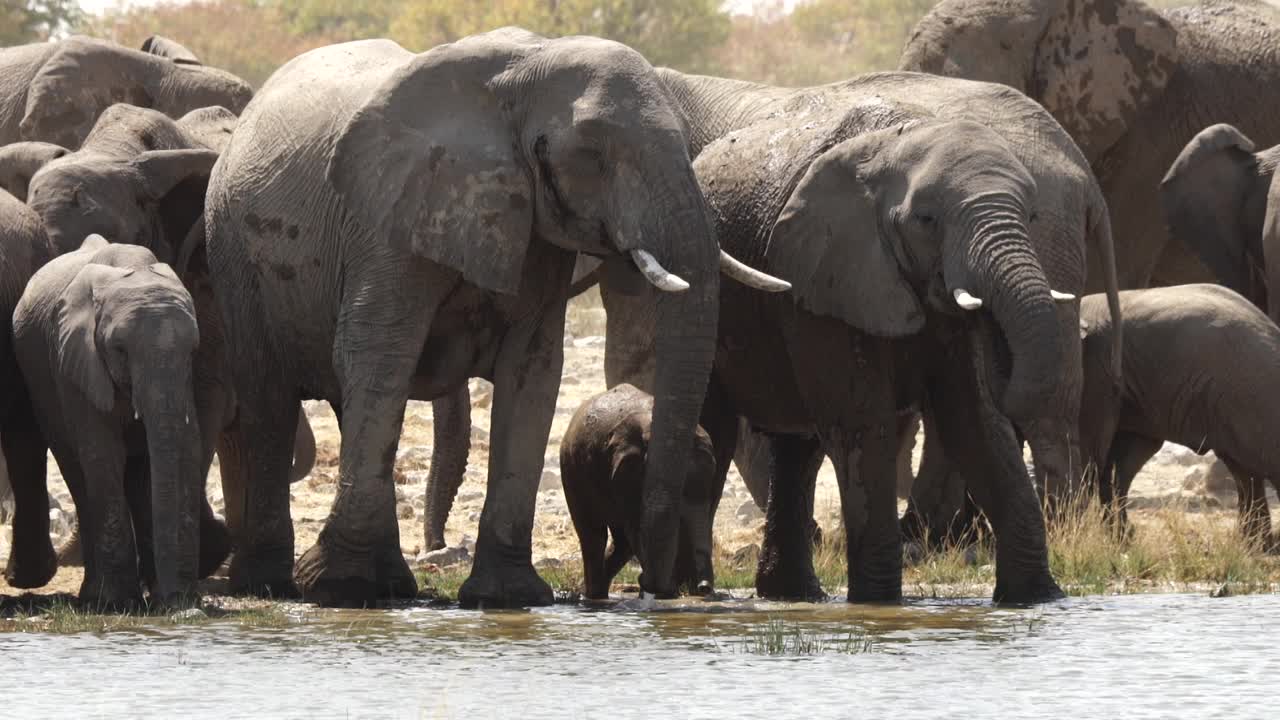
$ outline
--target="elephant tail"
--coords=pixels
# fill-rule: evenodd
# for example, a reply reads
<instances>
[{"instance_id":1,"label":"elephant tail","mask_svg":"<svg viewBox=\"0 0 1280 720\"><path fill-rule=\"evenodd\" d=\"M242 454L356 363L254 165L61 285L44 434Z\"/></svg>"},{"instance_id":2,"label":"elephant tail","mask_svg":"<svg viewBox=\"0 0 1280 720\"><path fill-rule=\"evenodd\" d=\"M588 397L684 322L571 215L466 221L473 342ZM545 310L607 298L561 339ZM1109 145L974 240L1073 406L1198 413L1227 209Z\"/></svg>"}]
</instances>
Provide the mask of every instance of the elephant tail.
<instances>
[{"instance_id":1,"label":"elephant tail","mask_svg":"<svg viewBox=\"0 0 1280 720\"><path fill-rule=\"evenodd\" d=\"M1112 326L1111 339L1112 340L1110 370L1114 393L1118 397L1123 387L1122 363L1123 347L1123 325L1120 305L1117 269L1109 209L1104 198L1099 197L1100 211L1093 224L1094 244L1099 253L1104 275L1103 279Z\"/></svg>"}]
</instances>

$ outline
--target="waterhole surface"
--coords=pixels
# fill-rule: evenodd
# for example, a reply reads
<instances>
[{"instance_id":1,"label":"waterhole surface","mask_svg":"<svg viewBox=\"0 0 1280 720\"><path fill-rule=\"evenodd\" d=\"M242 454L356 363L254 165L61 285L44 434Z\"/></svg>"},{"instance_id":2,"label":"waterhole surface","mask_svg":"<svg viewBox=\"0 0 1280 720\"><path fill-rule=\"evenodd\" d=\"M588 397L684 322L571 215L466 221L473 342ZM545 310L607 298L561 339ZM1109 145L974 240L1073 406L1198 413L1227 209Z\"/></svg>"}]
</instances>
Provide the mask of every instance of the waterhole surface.
<instances>
[{"instance_id":1,"label":"waterhole surface","mask_svg":"<svg viewBox=\"0 0 1280 720\"><path fill-rule=\"evenodd\" d=\"M476 612L426 607L375 611L325 611L296 606L278 627L249 628L233 617L180 626L161 622L137 630L65 635L34 633L0 633L0 696L6 716L29 718L225 718L644 717L648 718L937 717L1271 717L1280 702L1280 594L1213 599L1203 595L1144 595L1074 599L1029 609L997 608L986 602L918 601L895 607L850 606L842 602L791 605L741 600L713 603L683 600L646 613L563 606L520 612Z\"/></svg>"}]
</instances>

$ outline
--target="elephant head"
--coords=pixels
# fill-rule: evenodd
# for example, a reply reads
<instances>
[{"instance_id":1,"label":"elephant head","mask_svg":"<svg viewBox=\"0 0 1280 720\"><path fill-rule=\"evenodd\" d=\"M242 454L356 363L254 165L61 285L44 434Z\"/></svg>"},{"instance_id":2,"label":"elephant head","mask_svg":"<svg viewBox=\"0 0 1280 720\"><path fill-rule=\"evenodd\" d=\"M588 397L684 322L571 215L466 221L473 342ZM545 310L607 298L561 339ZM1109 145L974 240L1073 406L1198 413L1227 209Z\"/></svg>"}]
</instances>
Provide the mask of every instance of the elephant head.
<instances>
[{"instance_id":1,"label":"elephant head","mask_svg":"<svg viewBox=\"0 0 1280 720\"><path fill-rule=\"evenodd\" d=\"M150 53L126 48L107 42L77 36L62 41L37 72L28 89L25 111L19 126L22 139L52 142L67 148L77 148L86 137L102 111L116 103L125 103L155 110L175 118L202 107L221 106L238 115L252 96L252 88L246 83L228 72L198 64L182 63Z\"/></svg>"},{"instance_id":2,"label":"elephant head","mask_svg":"<svg viewBox=\"0 0 1280 720\"><path fill-rule=\"evenodd\" d=\"M98 411L138 417L145 427L150 463L152 525L156 586L151 589L154 598L163 599L193 592L198 573L199 500L204 487L200 471L200 436L192 386L192 360L199 338L192 300L173 271L141 247L108 244L99 236L89 236L80 251L93 255L57 300L58 339L55 360L61 377L66 378ZM133 407L118 407L123 398L131 398Z\"/></svg>"},{"instance_id":3,"label":"elephant head","mask_svg":"<svg viewBox=\"0 0 1280 720\"><path fill-rule=\"evenodd\" d=\"M75 250L81 238L96 233L150 249L162 260L171 264L179 259L190 231L202 217L204 196L211 170L219 153L199 144L183 126L153 110L118 104L104 113L82 149L50 160L30 177L27 202L41 216L57 253ZM220 117L227 111L215 108L214 115Z\"/></svg>"},{"instance_id":4,"label":"elephant head","mask_svg":"<svg viewBox=\"0 0 1280 720\"><path fill-rule=\"evenodd\" d=\"M1265 311L1267 307L1268 288L1263 241L1268 212L1268 196L1280 151L1274 149L1256 153L1253 142L1232 125L1218 124L1204 129L1188 143L1165 175L1160 186L1163 209L1171 237L1191 249L1214 273L1219 281L1249 299Z\"/></svg>"},{"instance_id":5,"label":"elephant head","mask_svg":"<svg viewBox=\"0 0 1280 720\"><path fill-rule=\"evenodd\" d=\"M1013 420L1036 418L1054 391L1063 363L1055 302L1075 299L1052 291L1028 238L1027 226L1036 191L1035 180L995 132L969 121L917 121L874 129L826 144L798 178L771 232L767 253L770 268L793 280L796 302L812 312L837 318L872 335L902 337L922 331L928 314L951 316L989 313L999 330L995 337L1000 355L1007 348L1010 366L1001 368L1001 389L993 398Z\"/></svg>"},{"instance_id":6,"label":"elephant head","mask_svg":"<svg viewBox=\"0 0 1280 720\"><path fill-rule=\"evenodd\" d=\"M328 168L329 180L366 227L377 229L426 258L458 269L466 280L489 291L513 295L520 290L524 257L531 242L545 242L569 251L619 258L663 292L658 302L656 401L644 492L644 521L639 553L644 566L643 591L671 593L681 483L713 360L718 312L718 267L744 268L722 256L686 150L686 131L660 86L654 68L636 52L615 42L581 36L549 40L509 27L441 46L413 58L378 88L341 133ZM745 281L783 289L787 285L753 272L743 272Z\"/></svg>"},{"instance_id":7,"label":"elephant head","mask_svg":"<svg viewBox=\"0 0 1280 720\"><path fill-rule=\"evenodd\" d=\"M1176 31L1162 16L1138 0L942 0L918 23L903 50L899 69L1007 84L1043 104L1069 133L1092 165L1133 126L1136 115L1162 93L1176 67Z\"/></svg>"},{"instance_id":8,"label":"elephant head","mask_svg":"<svg viewBox=\"0 0 1280 720\"><path fill-rule=\"evenodd\" d=\"M51 161L70 153L67 149L50 143L38 142L20 142L0 147L0 187L21 201L26 202L30 180L39 169Z\"/></svg>"}]
</instances>

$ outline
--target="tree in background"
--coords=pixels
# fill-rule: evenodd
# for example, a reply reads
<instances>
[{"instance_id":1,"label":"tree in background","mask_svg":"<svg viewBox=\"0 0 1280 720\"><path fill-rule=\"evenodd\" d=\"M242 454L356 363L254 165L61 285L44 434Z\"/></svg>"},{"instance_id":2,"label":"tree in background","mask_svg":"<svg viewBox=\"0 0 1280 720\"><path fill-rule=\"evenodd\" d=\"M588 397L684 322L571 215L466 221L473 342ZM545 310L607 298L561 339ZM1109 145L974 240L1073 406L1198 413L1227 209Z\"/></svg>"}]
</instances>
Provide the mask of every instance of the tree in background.
<instances>
[{"instance_id":1,"label":"tree in background","mask_svg":"<svg viewBox=\"0 0 1280 720\"><path fill-rule=\"evenodd\" d=\"M47 40L53 33L76 24L82 19L80 9L76 0L0 0L0 47Z\"/></svg>"}]
</instances>

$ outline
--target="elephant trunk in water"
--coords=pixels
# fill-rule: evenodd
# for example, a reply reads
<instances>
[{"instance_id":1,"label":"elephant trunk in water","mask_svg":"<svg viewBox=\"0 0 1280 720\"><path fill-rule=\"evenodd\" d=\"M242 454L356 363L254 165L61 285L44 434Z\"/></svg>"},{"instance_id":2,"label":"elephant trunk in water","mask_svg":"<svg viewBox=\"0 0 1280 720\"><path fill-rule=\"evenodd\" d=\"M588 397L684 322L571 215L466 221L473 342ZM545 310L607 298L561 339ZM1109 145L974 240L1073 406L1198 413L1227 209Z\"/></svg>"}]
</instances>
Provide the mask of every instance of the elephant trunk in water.
<instances>
[{"instance_id":1,"label":"elephant trunk in water","mask_svg":"<svg viewBox=\"0 0 1280 720\"><path fill-rule=\"evenodd\" d=\"M673 194L654 193L660 207L678 207L677 211L656 220L647 218L640 236L642 245L672 273L689 283L685 291L659 293L657 304L656 365L654 379L654 403L651 438L647 454L639 555L642 563L641 590L644 594L670 595L675 593L674 569L678 536L679 512L695 431L714 358L718 316L719 286L719 252L709 214L692 172L687 173L686 184Z\"/></svg>"},{"instance_id":2,"label":"elephant trunk in water","mask_svg":"<svg viewBox=\"0 0 1280 720\"><path fill-rule=\"evenodd\" d=\"M140 364L131 371L135 408L145 427L150 463L151 542L153 550L155 586L150 588L153 602L168 602L194 593L198 579L200 494L203 490L203 480L200 476L199 429L192 392L189 364L160 361Z\"/></svg>"},{"instance_id":3,"label":"elephant trunk in water","mask_svg":"<svg viewBox=\"0 0 1280 720\"><path fill-rule=\"evenodd\" d=\"M962 211L961 222L957 224L967 241L954 245L962 250L964 256L949 264L944 270L949 291L970 290L991 313L1003 334L1009 350L1011 364L1007 383L1000 398L994 398L1008 417L1016 422L1033 421L1049 404L1062 372L1062 355L1058 333L1056 303L1043 270L1029 242L1023 203L1011 194L991 193L976 200Z\"/></svg>"}]
</instances>

